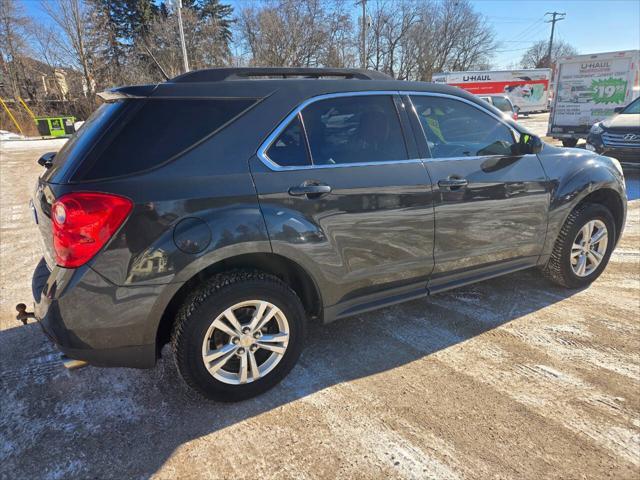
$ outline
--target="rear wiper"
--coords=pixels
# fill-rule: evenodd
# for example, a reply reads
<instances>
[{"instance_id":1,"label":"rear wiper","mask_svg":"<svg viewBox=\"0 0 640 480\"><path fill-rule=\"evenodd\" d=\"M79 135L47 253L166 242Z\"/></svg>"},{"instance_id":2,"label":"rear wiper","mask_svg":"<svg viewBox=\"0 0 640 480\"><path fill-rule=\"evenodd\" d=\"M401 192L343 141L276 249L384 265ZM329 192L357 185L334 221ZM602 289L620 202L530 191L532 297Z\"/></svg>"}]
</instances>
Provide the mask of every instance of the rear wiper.
<instances>
[{"instance_id":1,"label":"rear wiper","mask_svg":"<svg viewBox=\"0 0 640 480\"><path fill-rule=\"evenodd\" d=\"M43 154L38 160L38 164L48 169L52 166L54 157L55 157L56 153L57 152L50 152Z\"/></svg>"}]
</instances>

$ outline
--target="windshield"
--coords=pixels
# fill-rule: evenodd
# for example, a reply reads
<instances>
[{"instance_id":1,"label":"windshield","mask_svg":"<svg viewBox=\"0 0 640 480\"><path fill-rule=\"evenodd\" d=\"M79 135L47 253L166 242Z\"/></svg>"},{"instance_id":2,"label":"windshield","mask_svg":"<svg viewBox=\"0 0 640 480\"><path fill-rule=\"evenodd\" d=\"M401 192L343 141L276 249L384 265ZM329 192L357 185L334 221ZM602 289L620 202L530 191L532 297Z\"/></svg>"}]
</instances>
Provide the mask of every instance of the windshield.
<instances>
[{"instance_id":1,"label":"windshield","mask_svg":"<svg viewBox=\"0 0 640 480\"><path fill-rule=\"evenodd\" d=\"M627 106L621 113L624 114L640 114L640 98L637 98L637 99Z\"/></svg>"}]
</instances>

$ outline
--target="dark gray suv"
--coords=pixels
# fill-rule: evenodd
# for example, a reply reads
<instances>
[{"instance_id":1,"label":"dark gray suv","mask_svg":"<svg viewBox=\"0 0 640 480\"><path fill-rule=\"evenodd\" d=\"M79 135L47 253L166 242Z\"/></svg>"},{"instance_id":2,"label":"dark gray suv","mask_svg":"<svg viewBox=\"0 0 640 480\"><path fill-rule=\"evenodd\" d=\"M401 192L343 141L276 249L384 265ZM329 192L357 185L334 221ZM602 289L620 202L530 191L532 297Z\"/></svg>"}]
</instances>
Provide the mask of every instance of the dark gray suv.
<instances>
[{"instance_id":1,"label":"dark gray suv","mask_svg":"<svg viewBox=\"0 0 640 480\"><path fill-rule=\"evenodd\" d=\"M153 367L164 344L171 342L179 372L187 383L207 397L226 401L247 398L271 388L289 372L300 355L307 321L327 322L530 267L538 267L552 280L570 289L585 286L600 276L622 232L626 213L625 183L618 161L582 150L562 149L547 145L479 98L445 85L396 81L374 71L314 69L215 69L191 72L162 84L119 88L102 94L106 101L58 154L40 159L47 168L38 183L32 206L44 240L45 254L34 275L35 316L66 356L98 366Z\"/></svg>"}]
</instances>

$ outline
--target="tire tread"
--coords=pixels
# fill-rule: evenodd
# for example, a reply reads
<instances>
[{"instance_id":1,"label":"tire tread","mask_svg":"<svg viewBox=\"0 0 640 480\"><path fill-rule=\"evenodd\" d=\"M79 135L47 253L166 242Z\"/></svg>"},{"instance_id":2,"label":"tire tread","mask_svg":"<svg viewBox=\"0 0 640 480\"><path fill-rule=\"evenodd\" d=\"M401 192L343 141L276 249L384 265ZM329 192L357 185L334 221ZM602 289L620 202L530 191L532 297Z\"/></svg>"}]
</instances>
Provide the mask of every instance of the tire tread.
<instances>
[{"instance_id":1,"label":"tire tread","mask_svg":"<svg viewBox=\"0 0 640 480\"><path fill-rule=\"evenodd\" d=\"M556 284L566 288L577 288L575 281L568 276L563 268L563 257L566 253L565 251L568 237L571 233L577 221L579 221L586 211L596 208L603 208L608 211L602 204L586 202L576 206L566 219L556 239L550 258L547 263L542 269L542 273L547 279ZM611 231L612 237L615 237L615 232Z\"/></svg>"}]
</instances>

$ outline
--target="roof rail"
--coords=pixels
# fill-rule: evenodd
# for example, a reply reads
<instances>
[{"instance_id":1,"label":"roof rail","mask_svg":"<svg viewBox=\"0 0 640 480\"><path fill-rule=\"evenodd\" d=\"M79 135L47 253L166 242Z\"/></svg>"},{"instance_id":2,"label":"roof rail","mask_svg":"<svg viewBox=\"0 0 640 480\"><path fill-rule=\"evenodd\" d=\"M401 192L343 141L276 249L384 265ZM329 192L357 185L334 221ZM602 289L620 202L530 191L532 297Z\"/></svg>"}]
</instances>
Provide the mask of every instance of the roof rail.
<instances>
[{"instance_id":1,"label":"roof rail","mask_svg":"<svg viewBox=\"0 0 640 480\"><path fill-rule=\"evenodd\" d=\"M257 68L218 68L199 70L186 73L173 78L171 82L181 83L196 82L215 82L233 80L249 79L253 77L263 77L286 78L291 77L318 78L331 77L349 79L372 80L393 80L393 78L381 72L371 70L359 69L329 68L308 68L286 67L259 67Z\"/></svg>"}]
</instances>

